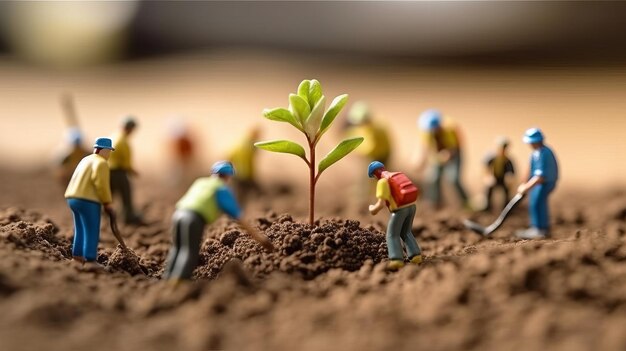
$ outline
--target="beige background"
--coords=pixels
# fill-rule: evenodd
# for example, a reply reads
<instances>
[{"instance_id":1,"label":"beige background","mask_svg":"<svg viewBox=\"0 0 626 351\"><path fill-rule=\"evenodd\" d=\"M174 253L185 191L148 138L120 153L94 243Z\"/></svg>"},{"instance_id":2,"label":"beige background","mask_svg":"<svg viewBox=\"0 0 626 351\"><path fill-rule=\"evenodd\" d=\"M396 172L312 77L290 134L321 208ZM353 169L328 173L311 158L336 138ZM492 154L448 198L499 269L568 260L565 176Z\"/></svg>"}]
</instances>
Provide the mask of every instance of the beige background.
<instances>
[{"instance_id":1,"label":"beige background","mask_svg":"<svg viewBox=\"0 0 626 351\"><path fill-rule=\"evenodd\" d=\"M95 137L111 134L124 114L131 113L139 118L141 124L135 140L137 166L144 175L161 175L166 165L163 147L168 118L178 115L189 119L201 141L205 168L221 156L248 127L256 123L263 127L266 139L287 137L297 141L303 141L289 126L265 120L260 113L264 107L287 107L287 94L294 91L302 79L319 78L328 99L345 92L350 94L352 102L362 99L369 101L376 114L388 121L396 138L395 164L401 169L411 170L410 160L417 146L415 118L426 108L437 107L460 122L468 141L465 178L474 190L480 185L480 160L498 135L509 135L513 141L512 150L520 169L526 169L529 150L521 142L521 135L527 127L540 126L557 153L561 166L564 186L582 186L593 189L610 185L624 185L626 140L623 135L626 128L626 67L596 67L590 68L556 67L513 69L484 66L460 67L402 65L381 63L354 63L342 58L322 59L309 56L270 54L262 52L224 50L215 52L124 63L75 71L52 71L24 65L0 58L0 115L4 132L0 141L0 160L3 167L33 168L46 164L62 141L64 126L58 98L62 91L74 92L81 123L89 142ZM293 156L261 153L261 170L267 175L279 168L293 178L306 177L305 166ZM356 165L351 161L329 170L322 182L330 181ZM338 134L329 133L319 152L324 155L339 139ZM355 176L364 175L364 169L357 169Z\"/></svg>"}]
</instances>

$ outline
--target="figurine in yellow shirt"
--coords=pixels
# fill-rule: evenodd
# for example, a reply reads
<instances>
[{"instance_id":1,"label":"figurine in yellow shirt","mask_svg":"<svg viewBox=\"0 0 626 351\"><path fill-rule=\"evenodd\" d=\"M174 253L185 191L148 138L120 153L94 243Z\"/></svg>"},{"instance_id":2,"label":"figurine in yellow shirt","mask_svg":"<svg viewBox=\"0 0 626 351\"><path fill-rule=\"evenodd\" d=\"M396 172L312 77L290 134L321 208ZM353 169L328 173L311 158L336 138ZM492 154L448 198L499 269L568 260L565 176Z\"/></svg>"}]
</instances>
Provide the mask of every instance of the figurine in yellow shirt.
<instances>
[{"instance_id":1,"label":"figurine in yellow shirt","mask_svg":"<svg viewBox=\"0 0 626 351\"><path fill-rule=\"evenodd\" d=\"M123 122L121 131L113 137L114 146L117 151L111 155L108 162L111 172L111 191L113 195L119 194L122 200L124 220L126 224L142 225L145 224L139 214L134 210L132 194L132 186L130 180L131 175L135 176L138 174L132 165L132 154L128 139L135 130L137 126L136 120L132 117L127 117Z\"/></svg>"},{"instance_id":2,"label":"figurine in yellow shirt","mask_svg":"<svg viewBox=\"0 0 626 351\"><path fill-rule=\"evenodd\" d=\"M428 193L430 199L437 208L441 207L441 179L445 175L454 187L465 209L471 209L467 194L461 182L462 156L462 142L458 126L457 126L449 120L443 120L441 113L437 110L432 109L423 112L418 120L418 125L422 132L421 136L422 148L418 162L418 170L422 171L428 159L430 165L429 180L430 184Z\"/></svg>"},{"instance_id":3,"label":"figurine in yellow shirt","mask_svg":"<svg viewBox=\"0 0 626 351\"><path fill-rule=\"evenodd\" d=\"M358 168L363 167L373 161L377 160L386 165L391 157L391 139L386 126L373 118L371 109L368 104L363 101L357 101L352 105L348 114L346 129L346 133L349 138L360 136L364 137L364 142L354 151L359 157L361 163ZM369 195L373 190L374 184L369 183L366 178L358 177L359 181L355 182L352 191L356 200L354 205L361 210L369 200Z\"/></svg>"},{"instance_id":4,"label":"figurine in yellow shirt","mask_svg":"<svg viewBox=\"0 0 626 351\"><path fill-rule=\"evenodd\" d=\"M257 193L261 190L256 178L256 171L255 160L257 148L253 144L258 141L260 134L260 129L254 126L233 148L226 159L232 163L237 172L234 178L234 185L239 203L243 205L247 202L248 195L252 193Z\"/></svg>"},{"instance_id":5,"label":"figurine in yellow shirt","mask_svg":"<svg viewBox=\"0 0 626 351\"><path fill-rule=\"evenodd\" d=\"M107 138L98 138L95 143L93 154L86 156L80 161L71 178L65 193L65 197L73 214L75 231L72 249L74 260L94 264L97 257L97 249L100 231L101 207L104 206L106 212L115 217L111 204L112 199L110 190L109 177L110 173L107 161L114 150L111 139Z\"/></svg>"}]
</instances>

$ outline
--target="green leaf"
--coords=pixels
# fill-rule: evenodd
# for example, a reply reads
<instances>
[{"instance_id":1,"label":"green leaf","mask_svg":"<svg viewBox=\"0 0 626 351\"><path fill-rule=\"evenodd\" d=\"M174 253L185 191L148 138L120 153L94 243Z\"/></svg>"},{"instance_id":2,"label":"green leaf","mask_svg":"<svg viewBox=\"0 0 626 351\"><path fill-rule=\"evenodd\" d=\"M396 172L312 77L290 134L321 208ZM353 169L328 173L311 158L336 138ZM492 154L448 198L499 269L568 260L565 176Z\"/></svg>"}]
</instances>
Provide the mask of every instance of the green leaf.
<instances>
[{"instance_id":1,"label":"green leaf","mask_svg":"<svg viewBox=\"0 0 626 351\"><path fill-rule=\"evenodd\" d=\"M325 98L323 95L311 112L308 119L306 121L304 128L305 131L311 140L314 140L317 133L320 127L325 108Z\"/></svg>"},{"instance_id":2,"label":"green leaf","mask_svg":"<svg viewBox=\"0 0 626 351\"><path fill-rule=\"evenodd\" d=\"M308 102L310 106L312 110L316 105L323 95L321 86L320 82L314 79L310 81L310 85L308 93Z\"/></svg>"},{"instance_id":3,"label":"green leaf","mask_svg":"<svg viewBox=\"0 0 626 351\"><path fill-rule=\"evenodd\" d=\"M308 103L309 103L308 96L309 98L310 81L308 80L303 80L300 84L297 91L297 95L303 98Z\"/></svg>"},{"instance_id":4,"label":"green leaf","mask_svg":"<svg viewBox=\"0 0 626 351\"><path fill-rule=\"evenodd\" d=\"M344 95L337 96L331 103L322 120L320 128L320 135L326 132L326 131L330 126L336 117L348 101L348 94L342 94Z\"/></svg>"},{"instance_id":5,"label":"green leaf","mask_svg":"<svg viewBox=\"0 0 626 351\"><path fill-rule=\"evenodd\" d=\"M282 108L276 108L272 109L264 109L263 114L266 118L274 121L285 122L289 123L298 129L302 131L302 127L300 123L293 115L289 110Z\"/></svg>"},{"instance_id":6,"label":"green leaf","mask_svg":"<svg viewBox=\"0 0 626 351\"><path fill-rule=\"evenodd\" d=\"M261 149L273 152L284 153L292 154L298 156L306 161L305 151L302 146L294 142L286 140L273 140L260 142L255 143L254 146Z\"/></svg>"},{"instance_id":7,"label":"green leaf","mask_svg":"<svg viewBox=\"0 0 626 351\"><path fill-rule=\"evenodd\" d=\"M294 116L297 118L301 125L305 125L306 120L310 114L310 108L307 102L301 97L295 94L290 94L289 97L290 105L290 109Z\"/></svg>"},{"instance_id":8,"label":"green leaf","mask_svg":"<svg viewBox=\"0 0 626 351\"><path fill-rule=\"evenodd\" d=\"M320 174L326 169L347 155L359 146L363 142L364 138L362 137L354 137L356 138L347 139L343 141L339 144L331 151L321 160L318 166L318 173Z\"/></svg>"}]
</instances>

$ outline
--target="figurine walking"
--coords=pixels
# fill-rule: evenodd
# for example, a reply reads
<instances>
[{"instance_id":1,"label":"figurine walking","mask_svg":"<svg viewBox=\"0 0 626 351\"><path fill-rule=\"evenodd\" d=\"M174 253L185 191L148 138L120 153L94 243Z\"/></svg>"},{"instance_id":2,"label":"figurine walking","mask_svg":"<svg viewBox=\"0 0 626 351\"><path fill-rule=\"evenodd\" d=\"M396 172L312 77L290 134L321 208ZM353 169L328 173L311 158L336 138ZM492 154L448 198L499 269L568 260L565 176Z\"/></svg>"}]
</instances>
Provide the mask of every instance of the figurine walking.
<instances>
[{"instance_id":1,"label":"figurine walking","mask_svg":"<svg viewBox=\"0 0 626 351\"><path fill-rule=\"evenodd\" d=\"M558 180L558 164L555 156L552 150L544 144L544 136L541 130L537 128L531 128L526 131L523 140L527 144L533 149L530 160L530 172L527 181L518 186L518 193L523 194L529 193L529 212L531 225L528 229L517 231L516 235L521 238L526 239L531 239L544 238L550 235L550 229L549 208L548 204L549 196L555 188Z\"/></svg>"},{"instance_id":2,"label":"figurine walking","mask_svg":"<svg viewBox=\"0 0 626 351\"><path fill-rule=\"evenodd\" d=\"M462 203L464 208L471 209L467 194L461 182L462 154L462 143L458 127L448 120L443 120L441 113L437 110L432 109L423 112L418 120L418 125L423 132L421 137L423 145L423 149L418 161L418 170L422 172L428 158L430 158L431 169L429 176L429 181L430 185L428 189L429 198L436 207L440 208L442 203L441 196L441 179L445 174L451 183L453 184L458 196Z\"/></svg>"},{"instance_id":3,"label":"figurine walking","mask_svg":"<svg viewBox=\"0 0 626 351\"><path fill-rule=\"evenodd\" d=\"M266 250L273 251L274 247L266 236L259 233L252 227L242 220L242 213L234 196L227 184L234 174L235 170L230 162L222 161L213 164L211 176L197 179L176 205L176 210L173 216L173 246L169 253L163 277L176 283L182 280L191 279L193 271L197 265L199 257L202 237L205 226L212 223L223 213L237 220L239 225L254 239L260 243Z\"/></svg>"},{"instance_id":4,"label":"figurine walking","mask_svg":"<svg viewBox=\"0 0 626 351\"><path fill-rule=\"evenodd\" d=\"M389 259L388 270L397 270L404 266L404 255L402 245L403 241L408 255L410 263L417 264L422 262L421 250L412 232L412 226L416 210L416 206L415 202L418 196L418 189L403 173L386 171L383 164L378 161L373 161L368 168L368 177L378 179L376 191L377 203L369 206L369 211L372 215L376 215L382 208L386 206L391 214L388 224L386 237Z\"/></svg>"},{"instance_id":5,"label":"figurine walking","mask_svg":"<svg viewBox=\"0 0 626 351\"><path fill-rule=\"evenodd\" d=\"M132 117L126 117L122 124L122 128L119 132L113 139L116 152L112 154L109 160L109 164L111 171L111 191L113 195L119 194L122 200L124 220L126 224L143 225L144 223L140 215L134 210L132 186L130 176L137 176L138 174L132 164L132 154L128 139L135 130L137 126L136 120Z\"/></svg>"},{"instance_id":6,"label":"figurine walking","mask_svg":"<svg viewBox=\"0 0 626 351\"><path fill-rule=\"evenodd\" d=\"M107 161L113 150L111 138L98 138L95 142L93 154L87 156L80 161L74 172L66 189L65 197L74 217L74 236L72 248L73 260L90 265L97 266L96 259L100 232L101 210L102 205L109 215L115 217L111 202L112 201L109 182L110 173Z\"/></svg>"},{"instance_id":7,"label":"figurine walking","mask_svg":"<svg viewBox=\"0 0 626 351\"><path fill-rule=\"evenodd\" d=\"M510 200L509 188L507 181L508 177L513 176L515 172L513 163L507 153L509 141L506 137L501 137L496 140L497 148L497 152L488 154L485 160L486 175L485 179L486 189L486 205L483 210L489 212L492 208L493 192L497 189L501 189L504 195L502 203L503 208Z\"/></svg>"}]
</instances>

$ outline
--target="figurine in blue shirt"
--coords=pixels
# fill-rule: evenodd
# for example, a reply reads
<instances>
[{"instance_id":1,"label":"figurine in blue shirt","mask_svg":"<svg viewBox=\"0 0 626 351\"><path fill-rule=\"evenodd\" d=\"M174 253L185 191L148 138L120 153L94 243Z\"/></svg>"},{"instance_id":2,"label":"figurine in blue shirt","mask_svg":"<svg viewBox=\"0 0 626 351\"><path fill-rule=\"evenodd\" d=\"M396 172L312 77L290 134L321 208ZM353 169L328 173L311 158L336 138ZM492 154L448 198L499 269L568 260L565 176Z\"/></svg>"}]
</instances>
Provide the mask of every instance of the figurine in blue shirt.
<instances>
[{"instance_id":1,"label":"figurine in blue shirt","mask_svg":"<svg viewBox=\"0 0 626 351\"><path fill-rule=\"evenodd\" d=\"M530 161L530 173L527 181L518 187L518 193L523 194L529 193L529 211L531 226L527 229L519 231L515 234L519 237L525 239L539 239L544 238L550 235L550 226L548 202L549 196L555 188L559 177L558 164L555 156L552 150L544 144L544 136L540 129L536 128L531 128L526 131L523 139L524 143L529 144L533 150Z\"/></svg>"}]
</instances>

